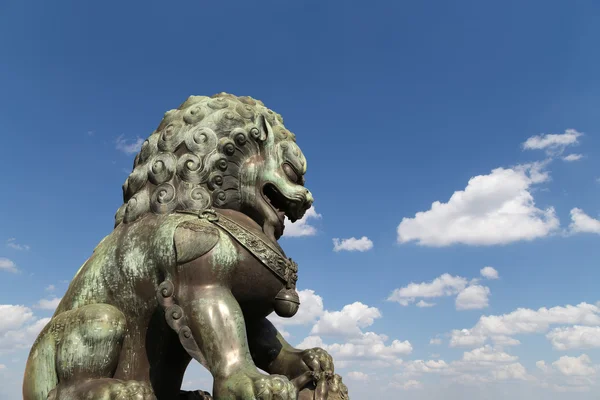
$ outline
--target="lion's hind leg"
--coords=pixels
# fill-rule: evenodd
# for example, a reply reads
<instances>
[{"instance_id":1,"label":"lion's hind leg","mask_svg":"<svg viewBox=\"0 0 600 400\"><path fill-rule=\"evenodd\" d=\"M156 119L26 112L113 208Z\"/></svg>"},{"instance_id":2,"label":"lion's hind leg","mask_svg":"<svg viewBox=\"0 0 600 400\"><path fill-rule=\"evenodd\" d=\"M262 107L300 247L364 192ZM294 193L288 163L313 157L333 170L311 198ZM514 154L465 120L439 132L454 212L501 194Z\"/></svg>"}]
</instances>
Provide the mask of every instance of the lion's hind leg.
<instances>
[{"instance_id":1,"label":"lion's hind leg","mask_svg":"<svg viewBox=\"0 0 600 400\"><path fill-rule=\"evenodd\" d=\"M48 399L58 400L65 399L115 399L119 398L128 399L153 399L152 390L142 382L128 382L112 379L114 372L117 367L126 328L126 319L122 312L110 305L104 304L92 304L62 313L54 317L46 334L53 337L55 349L55 369L59 384L50 392Z\"/></svg>"},{"instance_id":2,"label":"lion's hind leg","mask_svg":"<svg viewBox=\"0 0 600 400\"><path fill-rule=\"evenodd\" d=\"M25 374L23 388L23 400L46 400L49 392L58 384L55 364L56 360L56 346L54 338L50 331L52 324L52 320L40 333L30 352L25 369Z\"/></svg>"},{"instance_id":3,"label":"lion's hind leg","mask_svg":"<svg viewBox=\"0 0 600 400\"><path fill-rule=\"evenodd\" d=\"M59 314L54 323L55 334L57 339L56 360L56 366L60 384L87 379L111 377L117 365L125 332L126 322L124 315L115 307L105 304L91 304Z\"/></svg>"}]
</instances>

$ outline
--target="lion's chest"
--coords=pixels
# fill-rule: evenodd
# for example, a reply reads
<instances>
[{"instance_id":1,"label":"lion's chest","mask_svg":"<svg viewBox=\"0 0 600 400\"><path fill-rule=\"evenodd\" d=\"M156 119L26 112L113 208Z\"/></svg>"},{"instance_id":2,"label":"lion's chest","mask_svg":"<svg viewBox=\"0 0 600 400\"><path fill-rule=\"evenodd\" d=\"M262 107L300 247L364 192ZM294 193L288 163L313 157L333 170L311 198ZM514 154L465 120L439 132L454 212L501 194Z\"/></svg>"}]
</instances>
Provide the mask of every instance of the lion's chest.
<instances>
[{"instance_id":1,"label":"lion's chest","mask_svg":"<svg viewBox=\"0 0 600 400\"><path fill-rule=\"evenodd\" d=\"M254 314L262 314L267 315L273 311L273 302L275 297L284 286L283 282L266 266L250 252L243 247L238 243L231 241L237 253L235 271L231 276L230 285L232 292L242 307L246 311L250 311Z\"/></svg>"}]
</instances>

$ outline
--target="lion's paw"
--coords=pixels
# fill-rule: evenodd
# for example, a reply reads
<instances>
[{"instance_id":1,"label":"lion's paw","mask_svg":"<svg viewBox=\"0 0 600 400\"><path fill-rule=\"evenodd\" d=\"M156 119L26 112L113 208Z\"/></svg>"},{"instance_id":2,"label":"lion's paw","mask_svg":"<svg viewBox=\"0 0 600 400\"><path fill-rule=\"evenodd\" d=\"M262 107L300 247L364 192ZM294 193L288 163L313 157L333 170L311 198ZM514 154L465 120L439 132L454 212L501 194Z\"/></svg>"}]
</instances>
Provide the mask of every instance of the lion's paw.
<instances>
[{"instance_id":1,"label":"lion's paw","mask_svg":"<svg viewBox=\"0 0 600 400\"><path fill-rule=\"evenodd\" d=\"M298 393L296 388L292 382L286 377L281 375L264 375L258 372L241 372L234 374L222 382L216 382L214 397L217 398L224 397L229 398L244 399L249 398L259 400L270 400L274 399L283 400L297 400Z\"/></svg>"},{"instance_id":2,"label":"lion's paw","mask_svg":"<svg viewBox=\"0 0 600 400\"><path fill-rule=\"evenodd\" d=\"M60 384L50 392L48 399L99 400L157 400L150 385L143 382L135 381L126 381L108 378L101 378L99 379L87 380L68 385Z\"/></svg>"},{"instance_id":3,"label":"lion's paw","mask_svg":"<svg viewBox=\"0 0 600 400\"><path fill-rule=\"evenodd\" d=\"M255 381L254 382L254 389L257 399L284 399L297 400L297 390L293 384L286 377L278 375L272 375L270 376L264 376Z\"/></svg>"},{"instance_id":4,"label":"lion's paw","mask_svg":"<svg viewBox=\"0 0 600 400\"><path fill-rule=\"evenodd\" d=\"M157 400L151 388L146 384L142 382L134 381L123 381L114 384L110 389L111 393L110 400Z\"/></svg>"},{"instance_id":5,"label":"lion's paw","mask_svg":"<svg viewBox=\"0 0 600 400\"><path fill-rule=\"evenodd\" d=\"M312 349L303 350L301 354L302 361L308 366L310 370L315 372L319 374L324 374L326 379L331 377L334 373L334 366L332 357L324 349L320 348L310 348Z\"/></svg>"}]
</instances>

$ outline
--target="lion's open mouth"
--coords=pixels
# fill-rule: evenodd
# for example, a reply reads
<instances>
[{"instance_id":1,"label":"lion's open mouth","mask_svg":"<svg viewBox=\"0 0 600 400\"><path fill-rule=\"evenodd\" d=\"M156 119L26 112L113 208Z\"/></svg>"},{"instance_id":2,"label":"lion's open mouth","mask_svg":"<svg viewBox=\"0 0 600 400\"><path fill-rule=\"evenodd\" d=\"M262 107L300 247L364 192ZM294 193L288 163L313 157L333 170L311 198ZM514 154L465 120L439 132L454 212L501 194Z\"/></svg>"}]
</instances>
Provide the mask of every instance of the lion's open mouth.
<instances>
[{"instance_id":1,"label":"lion's open mouth","mask_svg":"<svg viewBox=\"0 0 600 400\"><path fill-rule=\"evenodd\" d=\"M275 185L268 183L263 186L263 194L265 198L277 215L282 225L284 224L284 217L287 216L290 221L294 222L299 219L302 212L301 202L289 199L280 192Z\"/></svg>"}]
</instances>

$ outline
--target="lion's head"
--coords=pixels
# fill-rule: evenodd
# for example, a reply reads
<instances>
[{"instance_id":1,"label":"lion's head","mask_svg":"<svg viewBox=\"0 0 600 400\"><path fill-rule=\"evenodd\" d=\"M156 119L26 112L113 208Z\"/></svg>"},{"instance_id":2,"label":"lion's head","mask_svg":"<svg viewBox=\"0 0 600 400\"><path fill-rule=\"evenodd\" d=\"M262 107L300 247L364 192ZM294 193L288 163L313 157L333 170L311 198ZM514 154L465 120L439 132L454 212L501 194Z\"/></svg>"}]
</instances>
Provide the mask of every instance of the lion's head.
<instances>
[{"instance_id":1,"label":"lion's head","mask_svg":"<svg viewBox=\"0 0 600 400\"><path fill-rule=\"evenodd\" d=\"M304 186L304 175L306 171L306 161L295 141L295 135L285 129L280 115L265 107L263 103L248 97L237 97L230 94L222 93L211 97L191 96L178 109L167 112L157 129L144 143L135 158L133 170L123 186L124 203L115 214L115 225L134 222L148 213L165 214L180 210L202 210L210 207L234 209L243 212L263 227L263 232L276 241L283 233L285 215L293 222L302 217L313 201L312 195Z\"/></svg>"}]
</instances>

